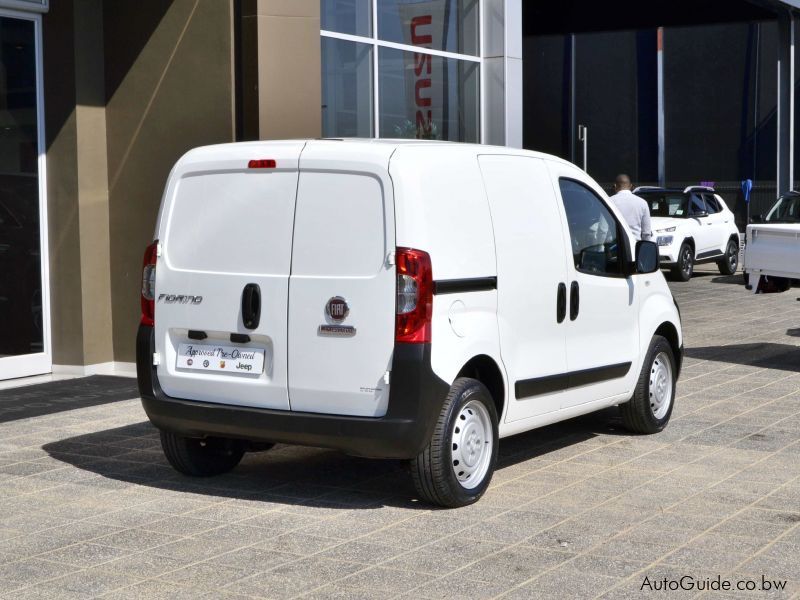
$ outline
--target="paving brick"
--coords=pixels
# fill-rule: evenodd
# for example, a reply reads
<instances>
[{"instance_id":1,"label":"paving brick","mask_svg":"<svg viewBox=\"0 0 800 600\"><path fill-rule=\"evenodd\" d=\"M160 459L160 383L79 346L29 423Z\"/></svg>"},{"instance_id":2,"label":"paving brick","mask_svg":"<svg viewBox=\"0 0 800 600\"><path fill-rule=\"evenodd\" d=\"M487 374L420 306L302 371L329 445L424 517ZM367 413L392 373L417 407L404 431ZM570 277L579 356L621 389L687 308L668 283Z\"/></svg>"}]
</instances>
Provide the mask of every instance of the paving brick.
<instances>
[{"instance_id":1,"label":"paving brick","mask_svg":"<svg viewBox=\"0 0 800 600\"><path fill-rule=\"evenodd\" d=\"M628 436L613 409L502 440L497 474L480 503L456 511L433 510L419 501L399 461L369 461L326 450L278 445L271 451L247 456L234 473L218 478L192 479L173 473L162 456L158 435L143 413L132 380L104 380L109 395L58 403L58 393L76 396L81 386L103 391L96 378L46 389L57 412L36 412L0 423L0 596L18 598L211 598L294 597L355 599L381 597L420 598L640 598L642 578L712 575L792 578L800 571L800 366L786 360L800 345L800 338L786 333L800 326L800 305L793 294L754 296L702 269L691 282L670 284L683 311L686 357L672 421L666 431L654 436ZM30 389L0 392L0 402L23 402Z\"/></svg>"}]
</instances>

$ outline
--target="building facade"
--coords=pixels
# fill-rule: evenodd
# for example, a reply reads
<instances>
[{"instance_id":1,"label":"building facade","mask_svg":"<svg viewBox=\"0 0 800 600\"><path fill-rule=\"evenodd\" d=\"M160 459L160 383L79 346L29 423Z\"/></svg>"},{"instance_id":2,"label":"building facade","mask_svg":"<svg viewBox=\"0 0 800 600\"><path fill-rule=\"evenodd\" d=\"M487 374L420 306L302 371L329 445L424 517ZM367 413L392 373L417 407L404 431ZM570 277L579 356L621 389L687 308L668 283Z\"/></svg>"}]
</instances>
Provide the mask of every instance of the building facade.
<instances>
[{"instance_id":1,"label":"building facade","mask_svg":"<svg viewBox=\"0 0 800 600\"><path fill-rule=\"evenodd\" d=\"M571 22L582 0L551 5L563 21L536 12L546 4L517 0L70 0L0 0L0 380L53 372L81 374L133 371L143 249L150 243L164 185L174 161L192 147L240 140L351 136L437 139L525 147L576 157L578 123L589 126L589 172L602 180L617 170L630 170L642 180L658 172L659 153L665 151L667 172L684 179L740 177L752 163L757 178L775 168L768 148L785 129L774 89L785 27L770 37L779 0L729 0L741 4L739 23L698 39L698 29L665 29L666 145L659 141L658 125L656 24L643 16L617 32L607 31L575 37L543 25ZM712 165L707 139L720 135L719 170L691 165ZM755 24L771 17L773 21L762 26L758 45L752 40ZM758 48L760 63L747 57ZM767 12L752 13L760 2Z\"/></svg>"}]
</instances>

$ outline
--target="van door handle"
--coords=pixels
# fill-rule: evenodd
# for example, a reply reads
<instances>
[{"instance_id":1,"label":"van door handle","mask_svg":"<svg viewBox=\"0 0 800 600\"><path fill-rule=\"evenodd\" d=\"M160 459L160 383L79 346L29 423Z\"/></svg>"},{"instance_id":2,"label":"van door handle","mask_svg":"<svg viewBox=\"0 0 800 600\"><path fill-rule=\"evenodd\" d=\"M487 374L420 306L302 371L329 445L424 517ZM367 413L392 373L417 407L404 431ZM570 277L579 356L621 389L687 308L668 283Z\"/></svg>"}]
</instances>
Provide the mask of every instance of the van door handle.
<instances>
[{"instance_id":1,"label":"van door handle","mask_svg":"<svg viewBox=\"0 0 800 600\"><path fill-rule=\"evenodd\" d=\"M261 294L259 285L254 283L249 283L243 288L241 306L242 316L244 327L248 329L256 329L260 323L261 305Z\"/></svg>"},{"instance_id":2,"label":"van door handle","mask_svg":"<svg viewBox=\"0 0 800 600\"><path fill-rule=\"evenodd\" d=\"M566 297L566 287L565 283L559 283L558 287L557 298L557 323L562 323L566 316L566 306L567 302Z\"/></svg>"},{"instance_id":3,"label":"van door handle","mask_svg":"<svg viewBox=\"0 0 800 600\"><path fill-rule=\"evenodd\" d=\"M573 281L571 284L570 293L570 320L573 321L578 317L580 300L579 293L579 285L577 281Z\"/></svg>"}]
</instances>

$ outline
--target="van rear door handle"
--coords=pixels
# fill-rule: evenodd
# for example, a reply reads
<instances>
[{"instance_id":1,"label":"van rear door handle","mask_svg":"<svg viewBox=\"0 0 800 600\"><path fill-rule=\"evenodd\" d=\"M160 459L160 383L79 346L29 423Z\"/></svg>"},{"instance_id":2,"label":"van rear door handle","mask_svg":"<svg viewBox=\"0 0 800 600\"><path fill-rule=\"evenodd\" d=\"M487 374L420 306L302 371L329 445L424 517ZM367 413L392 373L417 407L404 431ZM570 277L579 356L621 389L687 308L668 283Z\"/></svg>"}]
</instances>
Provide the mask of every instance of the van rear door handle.
<instances>
[{"instance_id":1,"label":"van rear door handle","mask_svg":"<svg viewBox=\"0 0 800 600\"><path fill-rule=\"evenodd\" d=\"M557 323L562 323L566 316L566 306L567 302L566 297L566 287L565 283L559 283L558 287L557 296Z\"/></svg>"},{"instance_id":2,"label":"van rear door handle","mask_svg":"<svg viewBox=\"0 0 800 600\"><path fill-rule=\"evenodd\" d=\"M261 295L259 285L254 283L249 283L244 288L242 294L241 307L243 324L246 329L256 329L260 323L261 305Z\"/></svg>"},{"instance_id":3,"label":"van rear door handle","mask_svg":"<svg viewBox=\"0 0 800 600\"><path fill-rule=\"evenodd\" d=\"M570 320L573 321L578 317L580 300L579 293L579 285L577 281L573 281L571 284L570 293Z\"/></svg>"}]
</instances>

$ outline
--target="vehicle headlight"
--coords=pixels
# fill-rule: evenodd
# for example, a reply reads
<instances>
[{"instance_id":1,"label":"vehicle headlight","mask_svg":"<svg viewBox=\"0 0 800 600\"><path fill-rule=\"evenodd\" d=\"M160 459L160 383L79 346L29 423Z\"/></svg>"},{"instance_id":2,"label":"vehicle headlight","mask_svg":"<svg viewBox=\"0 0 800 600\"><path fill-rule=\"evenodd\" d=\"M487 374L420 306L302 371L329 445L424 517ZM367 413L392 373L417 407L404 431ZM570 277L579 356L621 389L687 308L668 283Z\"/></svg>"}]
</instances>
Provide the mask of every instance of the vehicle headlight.
<instances>
[{"instance_id":1,"label":"vehicle headlight","mask_svg":"<svg viewBox=\"0 0 800 600\"><path fill-rule=\"evenodd\" d=\"M669 235L665 235L663 236L658 236L657 241L658 246L668 246L672 244L673 240L673 236Z\"/></svg>"}]
</instances>

